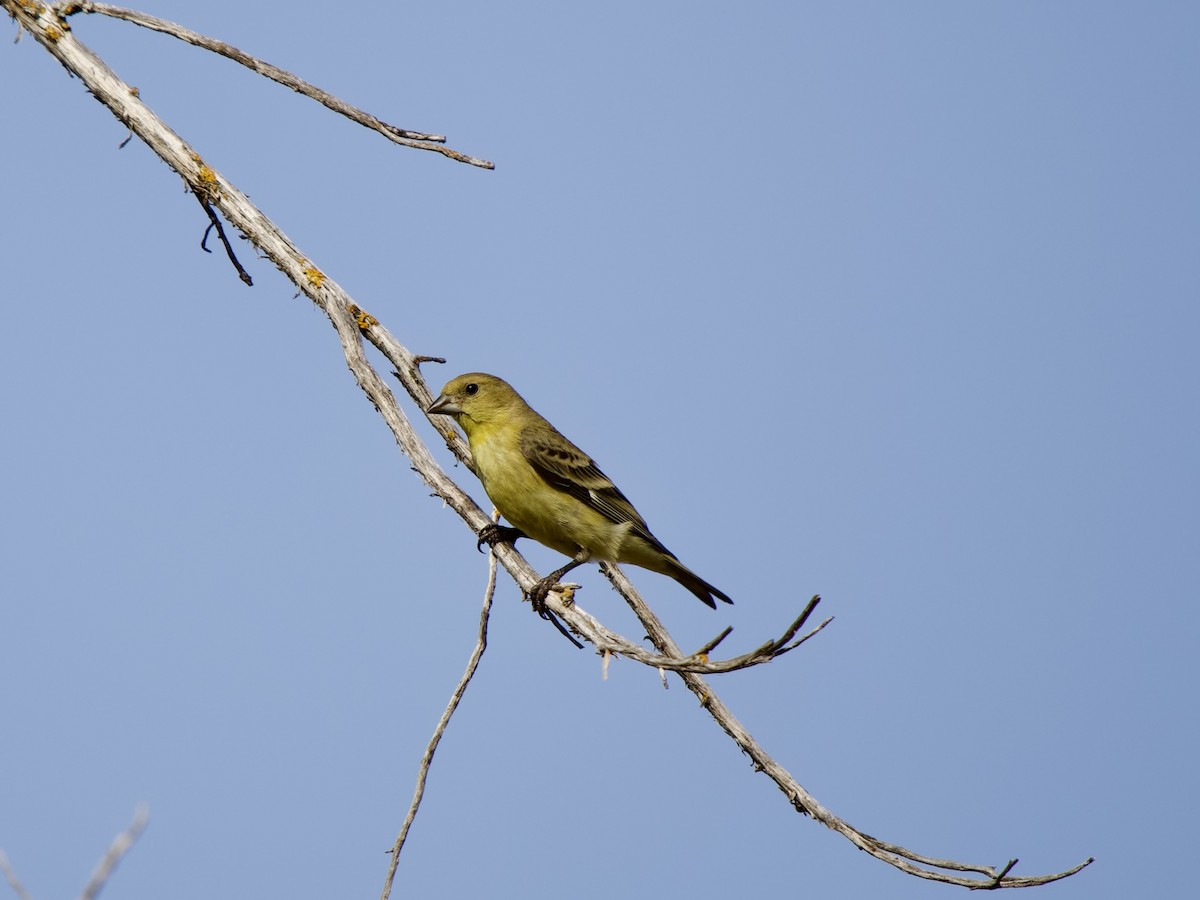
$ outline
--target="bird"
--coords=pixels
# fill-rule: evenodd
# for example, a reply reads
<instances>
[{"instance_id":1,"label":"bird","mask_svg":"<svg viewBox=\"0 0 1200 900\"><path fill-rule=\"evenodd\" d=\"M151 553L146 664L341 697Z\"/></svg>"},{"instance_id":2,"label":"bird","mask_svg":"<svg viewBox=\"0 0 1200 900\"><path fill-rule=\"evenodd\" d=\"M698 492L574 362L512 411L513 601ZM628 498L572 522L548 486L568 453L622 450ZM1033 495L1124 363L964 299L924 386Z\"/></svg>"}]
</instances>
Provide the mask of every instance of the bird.
<instances>
[{"instance_id":1,"label":"bird","mask_svg":"<svg viewBox=\"0 0 1200 900\"><path fill-rule=\"evenodd\" d=\"M512 527L491 524L480 531L478 544L508 542L527 537L572 558L568 563L537 582L528 594L535 610L544 615L546 596L566 573L590 561L632 564L673 578L713 610L716 598L732 605L732 598L691 571L652 534L642 516L591 457L564 436L501 378L483 373L467 373L451 379L427 409L427 413L451 416L467 434L476 472L490 500Z\"/></svg>"}]
</instances>

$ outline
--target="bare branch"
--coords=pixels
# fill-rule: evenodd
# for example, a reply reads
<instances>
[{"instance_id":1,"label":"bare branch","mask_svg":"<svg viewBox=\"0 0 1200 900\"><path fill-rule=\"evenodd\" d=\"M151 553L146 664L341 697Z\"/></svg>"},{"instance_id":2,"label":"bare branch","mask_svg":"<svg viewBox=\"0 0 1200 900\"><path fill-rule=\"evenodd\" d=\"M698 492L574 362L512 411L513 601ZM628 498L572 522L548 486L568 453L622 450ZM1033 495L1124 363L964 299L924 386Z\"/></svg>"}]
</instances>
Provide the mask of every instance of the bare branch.
<instances>
[{"instance_id":1,"label":"bare branch","mask_svg":"<svg viewBox=\"0 0 1200 900\"><path fill-rule=\"evenodd\" d=\"M594 644L599 652L615 654L651 667L671 671L710 675L732 672L769 662L816 634L832 621L832 617L825 620L789 647L785 644L811 613L819 601L819 597L814 597L781 638L767 642L752 651L724 660L709 660L707 654L733 630L729 627L694 653L685 655L678 650L653 652L609 629L575 603L565 603L553 592L559 603L552 609L578 634ZM612 571L620 571L613 564L605 564L601 567L612 580ZM624 593L623 589L614 581L618 591Z\"/></svg>"},{"instance_id":2,"label":"bare branch","mask_svg":"<svg viewBox=\"0 0 1200 900\"><path fill-rule=\"evenodd\" d=\"M130 825L113 839L106 852L80 895L80 900L94 900L104 887L117 865L133 846L147 826L149 818L148 806L141 804L135 811L134 817ZM6 854L0 849L0 869L19 900L31 900L31 896L17 877Z\"/></svg>"},{"instance_id":3,"label":"bare branch","mask_svg":"<svg viewBox=\"0 0 1200 900\"><path fill-rule=\"evenodd\" d=\"M31 897L18 878L15 872L12 868L9 859L2 849L0 851L0 870L4 875L9 885L20 900L31 900Z\"/></svg>"},{"instance_id":4,"label":"bare branch","mask_svg":"<svg viewBox=\"0 0 1200 900\"><path fill-rule=\"evenodd\" d=\"M693 672L679 671L679 676L709 714L752 761L756 771L762 772L775 783L798 812L809 815L871 855L911 875L974 889L1027 887L1050 883L1074 874L1093 862L1093 857L1068 870L1048 875L1024 877L1007 876L1015 860L998 873L993 867L961 863L921 855L900 846L881 841L855 828L823 807L795 778L765 751L715 694L701 676ZM665 656L679 656L680 649L657 617L620 570L613 567L608 574L644 626L657 649ZM934 869L981 873L987 880L957 877Z\"/></svg>"},{"instance_id":5,"label":"bare branch","mask_svg":"<svg viewBox=\"0 0 1200 900\"><path fill-rule=\"evenodd\" d=\"M115 867L136 842L148 823L149 815L148 807L143 804L138 807L130 825L114 839L80 896L80 900L93 900L103 888Z\"/></svg>"},{"instance_id":6,"label":"bare branch","mask_svg":"<svg viewBox=\"0 0 1200 900\"><path fill-rule=\"evenodd\" d=\"M487 628L496 584L497 562L495 555L490 555L487 582L481 611L478 638L465 670L437 724L420 763L413 799L396 841L391 851L391 859L380 900L388 900L392 887L399 860L399 856L423 798L428 772L438 745L474 674L487 645Z\"/></svg>"},{"instance_id":7,"label":"bare branch","mask_svg":"<svg viewBox=\"0 0 1200 900\"><path fill-rule=\"evenodd\" d=\"M182 41L229 58L259 74L319 102L331 110L381 134L395 143L412 148L435 152L459 162L486 169L495 169L494 163L467 155L444 146L445 136L408 130L386 123L284 70L252 56L222 41L200 34L175 23L137 11L95 2L56 3L55 10L63 18L78 13L98 14L122 20L172 36Z\"/></svg>"},{"instance_id":8,"label":"bare branch","mask_svg":"<svg viewBox=\"0 0 1200 900\"><path fill-rule=\"evenodd\" d=\"M489 520L469 496L446 475L417 436L394 396L365 356L360 334L365 334L393 364L403 385L423 413L433 398L418 369L420 360L395 340L375 318L354 304L346 293L313 264L245 195L209 166L140 101L135 92L72 35L66 21L49 8L19 0L0 0L2 6L124 123L234 225L306 295L326 313L338 335L348 366L360 387L380 413L413 466L438 497L455 510L476 534ZM879 840L856 829L821 806L796 780L760 747L706 683L701 673L732 670L760 657L762 662L790 651L824 627L824 622L798 640L793 640L816 605L816 597L779 638L725 664L709 662L703 652L686 657L618 567L606 566L604 571L637 614L658 651L653 654L608 629L558 592L552 592L546 603L576 633L593 643L606 660L615 653L679 675L719 726L751 757L756 768L771 778L798 811L812 816L864 851L910 875L976 889L1026 887L1048 883L1072 875L1091 863L1091 859L1061 873L1019 878L1008 874L1015 861L1000 869L931 858ZM511 544L500 543L492 553L526 591L539 577ZM430 420L455 455L470 468L470 454L462 437L440 415ZM971 872L984 878L959 877L946 872ZM63 10L72 11L81 4L68 4ZM704 645L712 650L721 638Z\"/></svg>"}]
</instances>

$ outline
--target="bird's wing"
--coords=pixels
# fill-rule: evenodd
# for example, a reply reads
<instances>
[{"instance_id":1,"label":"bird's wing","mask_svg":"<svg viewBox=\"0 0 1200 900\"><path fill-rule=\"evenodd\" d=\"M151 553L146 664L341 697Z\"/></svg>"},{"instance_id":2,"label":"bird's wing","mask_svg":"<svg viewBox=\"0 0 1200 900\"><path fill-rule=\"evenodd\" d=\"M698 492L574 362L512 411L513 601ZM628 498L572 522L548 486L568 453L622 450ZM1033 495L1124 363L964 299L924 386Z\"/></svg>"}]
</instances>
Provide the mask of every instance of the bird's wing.
<instances>
[{"instance_id":1,"label":"bird's wing","mask_svg":"<svg viewBox=\"0 0 1200 900\"><path fill-rule=\"evenodd\" d=\"M631 523L631 531L668 556L673 556L650 532L644 520L626 497L585 453L547 423L541 427L526 429L520 440L521 452L537 473L551 486L568 494L602 515L615 524Z\"/></svg>"}]
</instances>

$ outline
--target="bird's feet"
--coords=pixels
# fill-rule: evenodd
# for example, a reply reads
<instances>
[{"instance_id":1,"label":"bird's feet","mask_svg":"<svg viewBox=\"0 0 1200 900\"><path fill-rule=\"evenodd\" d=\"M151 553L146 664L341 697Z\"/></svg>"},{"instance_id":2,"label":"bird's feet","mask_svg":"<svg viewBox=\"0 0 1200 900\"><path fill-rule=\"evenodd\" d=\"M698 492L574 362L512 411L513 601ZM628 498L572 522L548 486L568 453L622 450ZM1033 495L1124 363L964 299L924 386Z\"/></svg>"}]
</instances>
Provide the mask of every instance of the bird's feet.
<instances>
[{"instance_id":1,"label":"bird's feet","mask_svg":"<svg viewBox=\"0 0 1200 900\"><path fill-rule=\"evenodd\" d=\"M477 550L482 553L482 545L486 543L492 548L498 543L514 543L518 539L526 536L519 528L499 525L495 523L490 523L482 528L477 535Z\"/></svg>"},{"instance_id":2,"label":"bird's feet","mask_svg":"<svg viewBox=\"0 0 1200 900\"><path fill-rule=\"evenodd\" d=\"M543 618L547 618L548 614L545 602L549 592L557 586L557 572L538 581L530 590L527 595L531 603L534 612Z\"/></svg>"},{"instance_id":3,"label":"bird's feet","mask_svg":"<svg viewBox=\"0 0 1200 900\"><path fill-rule=\"evenodd\" d=\"M560 573L554 573L538 581L526 595L531 602L533 609L542 619L550 621L562 635L578 649L583 649L583 645L571 635L566 627L546 605L545 601L550 591L556 588L561 588L565 590L564 600L569 604L571 595L578 585L560 585L557 580Z\"/></svg>"}]
</instances>

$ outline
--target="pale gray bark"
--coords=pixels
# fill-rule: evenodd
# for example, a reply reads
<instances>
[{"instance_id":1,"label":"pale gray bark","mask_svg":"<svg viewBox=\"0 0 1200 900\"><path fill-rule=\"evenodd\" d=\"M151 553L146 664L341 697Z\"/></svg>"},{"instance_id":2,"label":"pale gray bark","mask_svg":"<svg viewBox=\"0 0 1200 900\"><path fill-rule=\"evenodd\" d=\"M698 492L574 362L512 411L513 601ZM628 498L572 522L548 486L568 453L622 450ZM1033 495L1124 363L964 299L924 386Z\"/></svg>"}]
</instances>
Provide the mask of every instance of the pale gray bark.
<instances>
[{"instance_id":1,"label":"pale gray bark","mask_svg":"<svg viewBox=\"0 0 1200 900\"><path fill-rule=\"evenodd\" d=\"M490 167L489 163L441 147L437 136L404 131L377 120L279 70L222 43L158 19L96 3L62 3L49 6L27 0L0 0L0 5L181 177L198 198L216 209L331 319L353 377L383 418L415 470L430 488L477 533L490 519L442 469L416 434L394 394L366 357L361 339L364 335L396 367L396 374L421 415L434 398L418 369L423 359L411 353L378 321L355 304L353 300L214 167L197 154L141 101L137 94L71 33L66 16L81 12L101 13L163 31L227 56L308 95L403 145L435 150L455 160ZM816 597L781 637L731 660L711 661L707 655L725 637L726 631L693 654L684 654L620 570L607 565L606 574L637 615L655 645L656 653L609 629L573 602L571 590L552 592L546 604L576 634L593 644L606 662L615 655L677 673L712 718L753 761L756 768L774 781L797 811L808 814L871 855L911 875L975 889L1036 886L1064 878L1090 864L1091 858L1060 873L1023 877L1008 875L1016 859L999 869L929 857L866 835L823 807L756 742L702 678L771 661L818 632L828 620L797 640L795 636L815 604ZM511 545L501 544L494 551L499 561L525 591L531 588L540 577ZM470 467L470 453L464 440L441 415L428 418L458 458ZM456 701L452 701L434 737L434 746ZM455 696L465 689L473 664ZM409 819L419 803L419 790Z\"/></svg>"}]
</instances>

